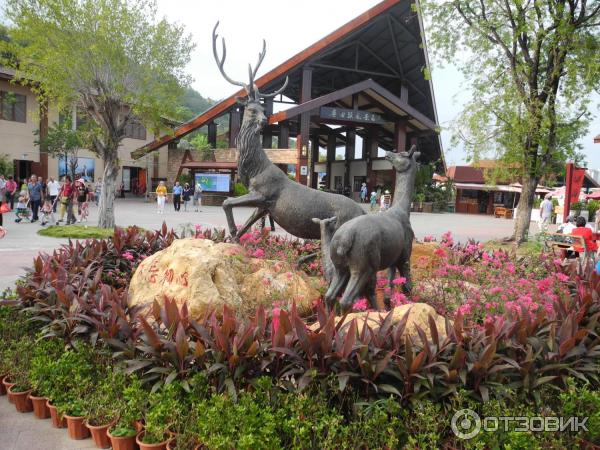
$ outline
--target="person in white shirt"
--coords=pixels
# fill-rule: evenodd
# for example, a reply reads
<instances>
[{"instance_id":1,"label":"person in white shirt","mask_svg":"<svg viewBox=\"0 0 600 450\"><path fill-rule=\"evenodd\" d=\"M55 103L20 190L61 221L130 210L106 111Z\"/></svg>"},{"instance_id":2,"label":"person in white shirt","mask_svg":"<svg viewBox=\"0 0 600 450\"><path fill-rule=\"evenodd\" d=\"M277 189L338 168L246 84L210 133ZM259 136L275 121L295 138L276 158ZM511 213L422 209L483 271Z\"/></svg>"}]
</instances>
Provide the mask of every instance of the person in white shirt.
<instances>
[{"instance_id":1,"label":"person in white shirt","mask_svg":"<svg viewBox=\"0 0 600 450\"><path fill-rule=\"evenodd\" d=\"M55 213L57 208L57 204L56 200L59 194L60 190L61 187L59 182L57 181L52 177L51 176L47 184L47 186L48 194L52 203L53 211Z\"/></svg>"},{"instance_id":2,"label":"person in white shirt","mask_svg":"<svg viewBox=\"0 0 600 450\"><path fill-rule=\"evenodd\" d=\"M539 225L541 231L546 232L551 222L553 206L551 199L550 201L551 195L546 195L545 199L541 202L540 207L540 221Z\"/></svg>"}]
</instances>

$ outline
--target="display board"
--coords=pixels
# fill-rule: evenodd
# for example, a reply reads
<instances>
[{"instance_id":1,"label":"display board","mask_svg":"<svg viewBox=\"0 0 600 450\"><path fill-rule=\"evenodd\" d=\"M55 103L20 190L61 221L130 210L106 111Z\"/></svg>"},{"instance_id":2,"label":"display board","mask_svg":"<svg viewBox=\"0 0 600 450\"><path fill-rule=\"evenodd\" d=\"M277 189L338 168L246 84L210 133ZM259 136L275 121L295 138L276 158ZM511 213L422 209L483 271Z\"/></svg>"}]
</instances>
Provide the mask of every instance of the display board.
<instances>
[{"instance_id":1,"label":"display board","mask_svg":"<svg viewBox=\"0 0 600 450\"><path fill-rule=\"evenodd\" d=\"M230 192L230 184L231 176L230 174L212 173L195 173L195 184L201 183L200 184L203 192Z\"/></svg>"}]
</instances>

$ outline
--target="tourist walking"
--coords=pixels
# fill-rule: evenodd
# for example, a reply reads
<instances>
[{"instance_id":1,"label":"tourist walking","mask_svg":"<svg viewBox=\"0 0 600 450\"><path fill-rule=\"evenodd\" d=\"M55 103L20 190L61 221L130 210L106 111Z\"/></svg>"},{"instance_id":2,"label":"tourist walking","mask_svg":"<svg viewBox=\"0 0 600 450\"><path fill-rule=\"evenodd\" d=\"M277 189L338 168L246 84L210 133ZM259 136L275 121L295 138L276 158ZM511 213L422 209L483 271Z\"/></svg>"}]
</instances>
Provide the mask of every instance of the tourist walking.
<instances>
[{"instance_id":1,"label":"tourist walking","mask_svg":"<svg viewBox=\"0 0 600 450\"><path fill-rule=\"evenodd\" d=\"M41 213L41 225L45 227L46 223L54 224L55 220L53 206L49 196L44 201L43 205L40 211Z\"/></svg>"},{"instance_id":2,"label":"tourist walking","mask_svg":"<svg viewBox=\"0 0 600 450\"><path fill-rule=\"evenodd\" d=\"M180 211L181 205L181 197L183 192L183 188L177 180L174 187L173 188L173 198L174 210L176 211Z\"/></svg>"},{"instance_id":3,"label":"tourist walking","mask_svg":"<svg viewBox=\"0 0 600 450\"><path fill-rule=\"evenodd\" d=\"M370 198L370 207L371 211L375 210L376 209L377 201L377 193L374 189L371 193Z\"/></svg>"},{"instance_id":4,"label":"tourist walking","mask_svg":"<svg viewBox=\"0 0 600 450\"><path fill-rule=\"evenodd\" d=\"M75 190L70 176L66 175L64 178L64 182L59 193L60 205L59 214L59 218L58 223L62 223L66 211L67 214L67 225L75 223L75 217L73 211L73 198L75 194Z\"/></svg>"},{"instance_id":5,"label":"tourist walking","mask_svg":"<svg viewBox=\"0 0 600 450\"><path fill-rule=\"evenodd\" d=\"M391 205L391 196L390 191L386 190L384 194L381 197L381 202L380 200L381 206L381 211L386 211Z\"/></svg>"},{"instance_id":6,"label":"tourist walking","mask_svg":"<svg viewBox=\"0 0 600 450\"><path fill-rule=\"evenodd\" d=\"M76 182L76 190L78 210L78 215L79 217L78 222L82 222L83 220L87 220L88 212L88 205L87 203L89 190L85 184L85 180L83 177Z\"/></svg>"},{"instance_id":7,"label":"tourist walking","mask_svg":"<svg viewBox=\"0 0 600 450\"><path fill-rule=\"evenodd\" d=\"M94 193L94 197L96 206L99 206L100 197L102 192L102 188L103 184L101 176L96 183L95 186Z\"/></svg>"},{"instance_id":8,"label":"tourist walking","mask_svg":"<svg viewBox=\"0 0 600 450\"><path fill-rule=\"evenodd\" d=\"M202 187L200 182L197 182L195 186L194 195L194 202L196 207L195 211L198 212L201 204Z\"/></svg>"},{"instance_id":9,"label":"tourist walking","mask_svg":"<svg viewBox=\"0 0 600 450\"><path fill-rule=\"evenodd\" d=\"M160 214L164 214L164 210L166 199L167 193L167 189L164 181L160 181L158 186L156 190L157 200L157 213Z\"/></svg>"},{"instance_id":10,"label":"tourist walking","mask_svg":"<svg viewBox=\"0 0 600 450\"><path fill-rule=\"evenodd\" d=\"M10 204L11 211L14 207L14 200L15 196L18 186L17 182L14 180L13 176L9 176L7 181L6 184L6 195L5 195L7 204Z\"/></svg>"},{"instance_id":11,"label":"tourist walking","mask_svg":"<svg viewBox=\"0 0 600 450\"><path fill-rule=\"evenodd\" d=\"M30 179L30 183L28 185L28 190L30 203L30 207L32 211L32 218L31 222L36 222L38 219L38 214L42 199L43 199L43 186L39 181L36 175L32 175Z\"/></svg>"},{"instance_id":12,"label":"tourist walking","mask_svg":"<svg viewBox=\"0 0 600 450\"><path fill-rule=\"evenodd\" d=\"M367 199L367 188L366 183L362 183L362 185L360 191L360 197L361 203L366 203Z\"/></svg>"},{"instance_id":13,"label":"tourist walking","mask_svg":"<svg viewBox=\"0 0 600 450\"><path fill-rule=\"evenodd\" d=\"M552 202L550 199L551 197L548 193L540 205L540 219L539 226L541 232L546 232L551 222L553 206Z\"/></svg>"},{"instance_id":14,"label":"tourist walking","mask_svg":"<svg viewBox=\"0 0 600 450\"><path fill-rule=\"evenodd\" d=\"M60 183L50 176L47 186L48 195L52 205L53 212L57 212L57 200L60 190Z\"/></svg>"},{"instance_id":15,"label":"tourist walking","mask_svg":"<svg viewBox=\"0 0 600 450\"><path fill-rule=\"evenodd\" d=\"M185 183L183 190L182 196L184 207L184 211L187 211L187 206L191 199L193 194L193 190L188 183Z\"/></svg>"}]
</instances>

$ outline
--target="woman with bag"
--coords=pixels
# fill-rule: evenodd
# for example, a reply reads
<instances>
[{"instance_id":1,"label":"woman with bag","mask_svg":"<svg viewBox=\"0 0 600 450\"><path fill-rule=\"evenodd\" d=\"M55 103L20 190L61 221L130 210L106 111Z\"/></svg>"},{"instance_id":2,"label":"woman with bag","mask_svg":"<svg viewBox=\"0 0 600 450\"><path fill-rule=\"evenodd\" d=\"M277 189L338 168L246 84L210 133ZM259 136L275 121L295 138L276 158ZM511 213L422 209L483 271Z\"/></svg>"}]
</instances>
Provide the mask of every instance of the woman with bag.
<instances>
[{"instance_id":1,"label":"woman with bag","mask_svg":"<svg viewBox=\"0 0 600 450\"><path fill-rule=\"evenodd\" d=\"M59 194L60 202L59 218L58 223L61 223L64 217L66 210L67 216L67 225L75 223L76 221L73 211L73 197L75 193L75 189L70 176L66 175L64 178L64 183Z\"/></svg>"}]
</instances>

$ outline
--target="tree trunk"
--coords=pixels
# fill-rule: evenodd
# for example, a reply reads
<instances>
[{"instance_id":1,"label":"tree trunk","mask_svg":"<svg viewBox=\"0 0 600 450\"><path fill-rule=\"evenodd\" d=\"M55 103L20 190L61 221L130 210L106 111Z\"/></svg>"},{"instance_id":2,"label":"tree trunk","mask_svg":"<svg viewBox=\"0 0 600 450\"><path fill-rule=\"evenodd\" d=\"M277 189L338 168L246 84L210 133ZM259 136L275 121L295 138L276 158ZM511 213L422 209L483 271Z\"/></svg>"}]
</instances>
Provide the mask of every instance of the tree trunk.
<instances>
[{"instance_id":1,"label":"tree trunk","mask_svg":"<svg viewBox=\"0 0 600 450\"><path fill-rule=\"evenodd\" d=\"M103 163L104 161L103 181L99 204L99 209L98 226L101 228L112 228L115 226L114 205L116 186L119 169L117 150L116 148L112 150L108 149L104 152Z\"/></svg>"},{"instance_id":2,"label":"tree trunk","mask_svg":"<svg viewBox=\"0 0 600 450\"><path fill-rule=\"evenodd\" d=\"M513 239L519 244L526 241L528 236L535 193L538 183L538 179L536 178L528 177L527 179L523 179L522 191L518 205L518 212L515 221L515 225Z\"/></svg>"}]
</instances>

